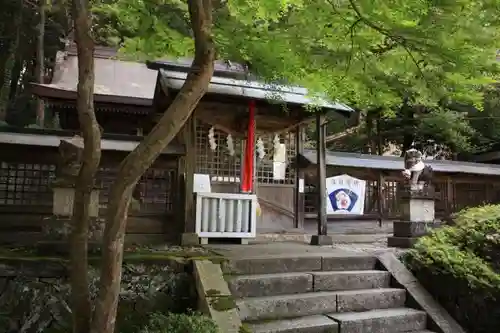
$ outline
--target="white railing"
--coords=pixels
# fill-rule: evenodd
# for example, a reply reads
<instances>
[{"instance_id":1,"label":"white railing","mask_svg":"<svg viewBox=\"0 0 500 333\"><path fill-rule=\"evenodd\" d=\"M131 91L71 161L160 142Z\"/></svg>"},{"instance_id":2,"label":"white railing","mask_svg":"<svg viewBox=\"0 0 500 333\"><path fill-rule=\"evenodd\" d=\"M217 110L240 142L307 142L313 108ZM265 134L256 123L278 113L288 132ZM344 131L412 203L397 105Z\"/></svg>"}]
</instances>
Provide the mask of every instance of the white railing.
<instances>
[{"instance_id":1,"label":"white railing","mask_svg":"<svg viewBox=\"0 0 500 333\"><path fill-rule=\"evenodd\" d=\"M250 194L222 193L196 193L196 234L201 238L256 238L256 221L257 199L256 195Z\"/></svg>"}]
</instances>

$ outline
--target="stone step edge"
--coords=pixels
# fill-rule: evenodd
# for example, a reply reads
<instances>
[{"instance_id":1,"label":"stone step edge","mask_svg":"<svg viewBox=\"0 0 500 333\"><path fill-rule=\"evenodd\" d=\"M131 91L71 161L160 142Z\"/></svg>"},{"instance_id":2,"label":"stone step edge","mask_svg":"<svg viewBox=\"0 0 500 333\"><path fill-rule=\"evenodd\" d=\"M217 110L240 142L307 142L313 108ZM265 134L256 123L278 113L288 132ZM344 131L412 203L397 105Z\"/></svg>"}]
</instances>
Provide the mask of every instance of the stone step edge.
<instances>
[{"instance_id":1,"label":"stone step edge","mask_svg":"<svg viewBox=\"0 0 500 333\"><path fill-rule=\"evenodd\" d=\"M338 323L334 320L325 315L311 315L307 316L299 317L273 320L258 322L244 322L243 325L251 328L251 332L261 333L280 332L279 327L284 325L284 330L288 330L292 329L296 332L300 332L301 329L306 329L327 327L338 330Z\"/></svg>"},{"instance_id":2,"label":"stone step edge","mask_svg":"<svg viewBox=\"0 0 500 333\"><path fill-rule=\"evenodd\" d=\"M324 327L329 327L334 328L338 331L340 328L340 323L335 319L333 317L339 314L325 314L321 315L313 315L291 318L287 318L264 321L247 321L242 324L252 329L252 332L261 333L274 333L281 332L278 327L283 326L284 331L294 329L294 332L298 332L302 329L317 327L319 328ZM367 313L385 312L389 313L393 310L410 309L408 308L394 308L392 309L375 310L365 311ZM418 330L420 331L408 332L409 333L436 333L429 330ZM415 309L410 310L415 310L414 313L422 313L422 311ZM350 312L353 314L358 314L361 312ZM343 314L349 314L348 312Z\"/></svg>"},{"instance_id":3,"label":"stone step edge","mask_svg":"<svg viewBox=\"0 0 500 333\"><path fill-rule=\"evenodd\" d=\"M339 296L351 294L356 294L371 293L375 291L380 292L386 292L407 291L403 288L391 287L386 287L382 288L377 288L361 289L349 290L327 291L314 291L303 293L292 294L278 295L268 296L246 297L238 299L238 301L242 302L246 300L255 301L261 300L265 300L280 299L287 296L294 297L298 297L306 295L311 296L318 294L318 296L322 295L331 294L331 296Z\"/></svg>"},{"instance_id":4,"label":"stone step edge","mask_svg":"<svg viewBox=\"0 0 500 333\"><path fill-rule=\"evenodd\" d=\"M407 322L417 316L427 316L426 312L418 309L406 307L396 307L398 308L376 309L366 311L356 312L330 313L324 315L338 323L339 332L343 332L343 322L363 322L367 321L370 322L379 319L385 320L390 319L402 319ZM420 327L415 330L404 332L411 333L435 333L427 330L425 322L424 321L424 327L420 328ZM352 327L347 329L348 332L353 332ZM361 318L354 318L359 317Z\"/></svg>"},{"instance_id":5,"label":"stone step edge","mask_svg":"<svg viewBox=\"0 0 500 333\"><path fill-rule=\"evenodd\" d=\"M321 315L339 313L367 311L373 309L398 308L404 307L406 302L406 290L397 288L378 288L376 289L367 289L350 291L334 292L319 292L296 294L283 296L274 296L252 297L244 298L236 301L238 312L242 320L249 322L256 322L289 318L294 318L298 316ZM295 309L288 313L283 306L275 306L281 303L284 304L298 304L301 306L307 305L307 308L301 309ZM365 304L363 300L367 300Z\"/></svg>"},{"instance_id":6,"label":"stone step edge","mask_svg":"<svg viewBox=\"0 0 500 333\"><path fill-rule=\"evenodd\" d=\"M226 274L224 275L226 279L232 279L236 280L247 279L254 279L274 277L279 278L281 277L286 278L286 277L302 275L306 274L310 275L321 274L327 275L328 274L334 275L349 274L376 274L383 273L390 274L388 271L380 269L375 269L373 270L357 270L335 271L315 271L293 272L279 273L257 274L240 274L242 275L234 274Z\"/></svg>"},{"instance_id":7,"label":"stone step edge","mask_svg":"<svg viewBox=\"0 0 500 333\"><path fill-rule=\"evenodd\" d=\"M365 315L366 317L358 319L361 320L376 318L387 318L395 316L400 316L401 312L405 312L406 315L425 314L425 311L420 310L408 307L398 307L394 308L376 309L371 310L356 312L350 311L352 312L344 312L324 314L333 320L338 321L335 317L347 317L352 315L361 316Z\"/></svg>"},{"instance_id":8,"label":"stone step edge","mask_svg":"<svg viewBox=\"0 0 500 333\"><path fill-rule=\"evenodd\" d=\"M237 275L233 276L227 275L224 277L234 295L238 299L256 297L287 295L293 295L303 293L308 293L334 291L341 291L370 289L387 288L391 287L391 276L389 272L382 270L354 270L350 271L317 271L286 273L254 274L246 275ZM274 287L266 291L262 290L268 284Z\"/></svg>"},{"instance_id":9,"label":"stone step edge","mask_svg":"<svg viewBox=\"0 0 500 333\"><path fill-rule=\"evenodd\" d=\"M333 254L331 253L326 254L320 253L299 254L301 255L288 254L257 256L234 258L228 258L228 260L221 263L223 273L235 276L238 275L246 275L297 272L320 271L368 270L373 270L377 268L378 261L376 256L364 253Z\"/></svg>"}]
</instances>

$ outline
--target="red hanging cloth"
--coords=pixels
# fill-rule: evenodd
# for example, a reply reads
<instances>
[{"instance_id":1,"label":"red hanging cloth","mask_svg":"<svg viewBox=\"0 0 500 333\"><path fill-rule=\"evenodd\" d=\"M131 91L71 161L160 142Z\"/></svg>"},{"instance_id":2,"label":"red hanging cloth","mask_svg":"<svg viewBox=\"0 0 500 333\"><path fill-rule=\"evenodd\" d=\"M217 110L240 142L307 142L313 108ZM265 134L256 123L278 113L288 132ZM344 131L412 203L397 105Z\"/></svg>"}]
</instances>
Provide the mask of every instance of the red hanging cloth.
<instances>
[{"instance_id":1,"label":"red hanging cloth","mask_svg":"<svg viewBox=\"0 0 500 333\"><path fill-rule=\"evenodd\" d=\"M255 101L251 100L249 103L249 116L248 125L247 136L243 166L243 175L242 184L241 188L242 192L251 193L253 190L254 163L255 145Z\"/></svg>"}]
</instances>

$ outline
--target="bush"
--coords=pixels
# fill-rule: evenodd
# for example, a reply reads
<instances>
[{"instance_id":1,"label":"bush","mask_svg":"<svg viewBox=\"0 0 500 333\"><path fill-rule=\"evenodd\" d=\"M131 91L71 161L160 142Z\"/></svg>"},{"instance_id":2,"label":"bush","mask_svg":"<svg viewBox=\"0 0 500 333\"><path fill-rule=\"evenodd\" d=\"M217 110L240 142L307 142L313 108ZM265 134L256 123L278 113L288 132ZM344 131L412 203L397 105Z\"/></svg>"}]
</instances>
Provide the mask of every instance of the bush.
<instances>
[{"instance_id":1,"label":"bush","mask_svg":"<svg viewBox=\"0 0 500 333\"><path fill-rule=\"evenodd\" d=\"M151 318L147 326L142 329L139 333L217 333L218 331L217 327L213 320L205 316L196 313L184 314L166 314L154 313Z\"/></svg>"},{"instance_id":2,"label":"bush","mask_svg":"<svg viewBox=\"0 0 500 333\"><path fill-rule=\"evenodd\" d=\"M497 332L500 325L500 205L488 205L465 210L456 215L455 225L435 230L429 235L420 239L412 250L405 255L404 260L420 281L435 298L440 302L461 325L470 332L477 333L492 333Z\"/></svg>"}]
</instances>

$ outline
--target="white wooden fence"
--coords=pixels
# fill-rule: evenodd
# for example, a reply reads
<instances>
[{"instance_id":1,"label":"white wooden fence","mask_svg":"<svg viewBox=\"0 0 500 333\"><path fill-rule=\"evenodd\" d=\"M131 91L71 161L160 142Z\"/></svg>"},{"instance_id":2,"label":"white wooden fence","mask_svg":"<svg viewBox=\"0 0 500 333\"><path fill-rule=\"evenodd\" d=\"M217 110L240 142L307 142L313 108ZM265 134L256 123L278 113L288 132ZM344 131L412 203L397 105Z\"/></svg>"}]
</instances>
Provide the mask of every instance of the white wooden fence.
<instances>
[{"instance_id":1,"label":"white wooden fence","mask_svg":"<svg viewBox=\"0 0 500 333\"><path fill-rule=\"evenodd\" d=\"M201 238L256 238L256 221L257 199L256 195L250 194L222 193L196 193L196 234Z\"/></svg>"}]
</instances>

